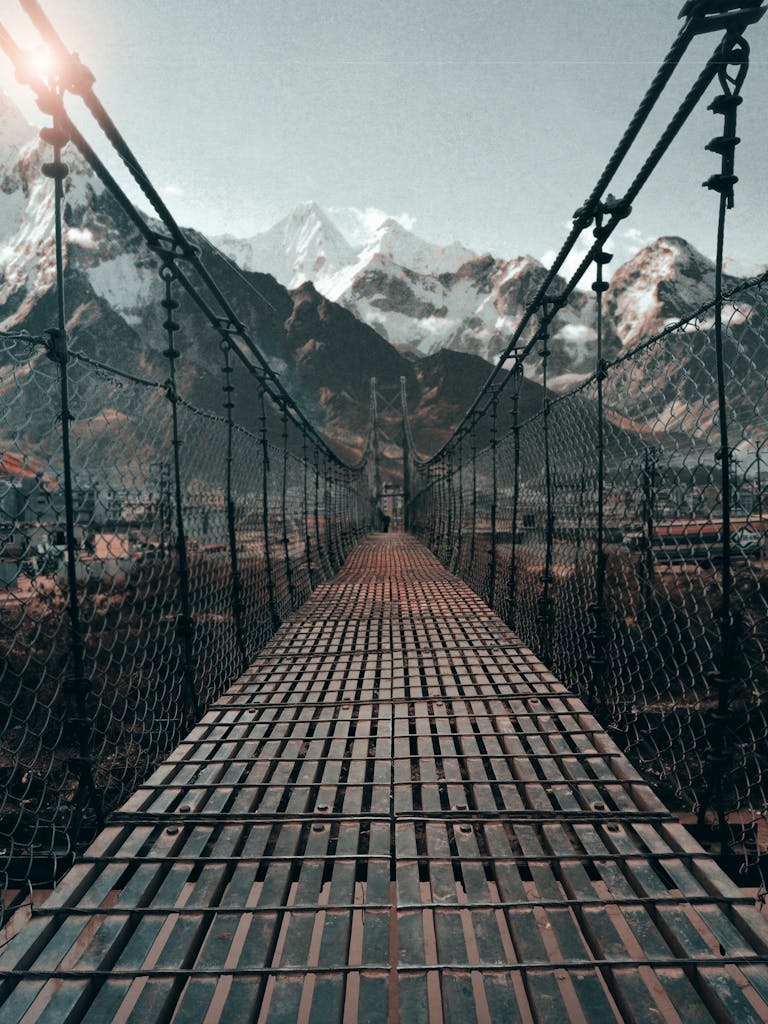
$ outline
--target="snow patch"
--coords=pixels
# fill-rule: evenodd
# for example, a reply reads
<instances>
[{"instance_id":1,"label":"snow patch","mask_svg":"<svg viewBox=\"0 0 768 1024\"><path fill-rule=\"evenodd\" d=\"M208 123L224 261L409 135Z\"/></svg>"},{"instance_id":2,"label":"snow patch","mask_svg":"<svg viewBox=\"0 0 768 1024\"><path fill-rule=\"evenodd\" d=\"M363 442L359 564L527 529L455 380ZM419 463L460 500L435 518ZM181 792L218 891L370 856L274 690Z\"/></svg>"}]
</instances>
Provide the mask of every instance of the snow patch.
<instances>
[{"instance_id":1,"label":"snow patch","mask_svg":"<svg viewBox=\"0 0 768 1024\"><path fill-rule=\"evenodd\" d=\"M90 283L96 293L114 308L121 313L128 324L135 325L141 321L141 314L152 299L157 277L151 270L137 266L135 255L124 253L112 259L104 261L88 268L87 272Z\"/></svg>"},{"instance_id":2,"label":"snow patch","mask_svg":"<svg viewBox=\"0 0 768 1024\"><path fill-rule=\"evenodd\" d=\"M88 228L81 228L70 226L67 230L66 235L67 241L71 244L86 249L93 249L98 245L92 231Z\"/></svg>"}]
</instances>

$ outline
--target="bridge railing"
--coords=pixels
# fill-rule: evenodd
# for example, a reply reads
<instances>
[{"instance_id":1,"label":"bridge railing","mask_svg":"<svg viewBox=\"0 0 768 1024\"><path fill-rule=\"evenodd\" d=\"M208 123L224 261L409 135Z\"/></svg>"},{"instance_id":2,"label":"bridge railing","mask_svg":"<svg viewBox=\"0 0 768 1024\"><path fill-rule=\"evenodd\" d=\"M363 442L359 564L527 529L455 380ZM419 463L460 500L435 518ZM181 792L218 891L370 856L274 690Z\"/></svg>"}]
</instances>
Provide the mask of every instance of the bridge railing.
<instances>
[{"instance_id":1,"label":"bridge railing","mask_svg":"<svg viewBox=\"0 0 768 1024\"><path fill-rule=\"evenodd\" d=\"M200 715L245 668L279 623L336 569L367 529L371 511L365 472L334 463L277 409L265 408L260 432L250 432L227 417L170 397L168 384L124 373L71 351L67 363L70 428L71 511L74 536L74 594L68 572L67 511L61 438L61 369L49 342L17 332L0 337L2 468L0 501L0 883L5 890L54 879L76 845L153 770ZM71 602L76 604L82 651L80 677L74 674ZM174 448L173 413L177 413L177 444ZM174 453L180 470L177 493ZM227 390L227 404L238 400Z\"/></svg>"},{"instance_id":2,"label":"bridge railing","mask_svg":"<svg viewBox=\"0 0 768 1024\"><path fill-rule=\"evenodd\" d=\"M50 884L72 860L73 853L154 768L247 665L280 623L335 571L378 515L369 484L369 443L354 466L340 459L299 406L256 340L280 333L280 315L251 279L207 247L196 246L177 221L93 91L94 78L62 42L36 2L25 6L55 57L51 74L41 74L0 24L0 45L52 123L41 131L42 145L28 152L27 171L50 179L51 237L38 241L41 271L32 290L9 283L0 335L0 815L0 898L13 905L33 882ZM141 316L118 318L83 281L107 239L141 276L152 263L160 275L141 297ZM68 92L84 100L97 126L159 219L148 220L66 112ZM99 211L110 231L80 231L92 240L85 262L78 258L71 221L79 190L99 196ZM242 319L226 293L237 280ZM114 250L99 254L118 276Z\"/></svg>"},{"instance_id":3,"label":"bridge railing","mask_svg":"<svg viewBox=\"0 0 768 1024\"><path fill-rule=\"evenodd\" d=\"M724 587L722 475L712 303L618 355L603 366L602 496L596 374L564 394L539 389L533 414L519 415L521 387L530 409L532 383L512 380L496 410L497 436L478 417L460 445L420 471L421 487L412 504L412 526L451 569L461 575L552 668L562 680L582 695L637 764L684 805L706 812L714 781L734 839L749 856L755 841L755 824L768 808L768 436L768 273L727 293L723 304L729 461L731 651L723 662L721 620ZM730 676L723 694L723 663ZM474 444L482 426L484 444Z\"/></svg>"}]
</instances>

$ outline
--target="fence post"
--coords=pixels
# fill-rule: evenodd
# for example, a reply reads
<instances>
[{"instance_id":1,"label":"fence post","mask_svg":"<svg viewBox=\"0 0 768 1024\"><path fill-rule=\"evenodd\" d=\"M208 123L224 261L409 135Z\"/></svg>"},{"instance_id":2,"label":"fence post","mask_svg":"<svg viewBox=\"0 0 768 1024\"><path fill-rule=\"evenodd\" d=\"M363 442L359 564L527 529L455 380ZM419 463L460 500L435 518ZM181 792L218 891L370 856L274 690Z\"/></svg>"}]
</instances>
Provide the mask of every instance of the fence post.
<instances>
[{"instance_id":1,"label":"fence post","mask_svg":"<svg viewBox=\"0 0 768 1024\"><path fill-rule=\"evenodd\" d=\"M285 562L285 568L289 602L291 610L295 607L295 599L293 575L290 556L290 540L288 526L287 493L288 461L289 456L288 449L288 412L287 405L285 401L281 402L282 444L281 506L282 528L282 534L281 541L283 549Z\"/></svg>"},{"instance_id":2,"label":"fence post","mask_svg":"<svg viewBox=\"0 0 768 1024\"><path fill-rule=\"evenodd\" d=\"M302 425L302 452L303 474L303 510L305 554L310 592L315 589L314 576L311 548L309 496L308 483L308 470L307 433L306 426Z\"/></svg>"},{"instance_id":3,"label":"fence post","mask_svg":"<svg viewBox=\"0 0 768 1024\"><path fill-rule=\"evenodd\" d=\"M346 494L344 482L344 467L336 465L335 469L336 491L337 523L337 548L339 559L339 563L340 567L346 559L347 550L346 533L347 529L346 522Z\"/></svg>"},{"instance_id":4,"label":"fence post","mask_svg":"<svg viewBox=\"0 0 768 1024\"><path fill-rule=\"evenodd\" d=\"M452 567L454 573L459 574L462 566L463 528L464 509L463 486L463 444L464 436L462 431L458 438L458 447L457 451L458 457L458 503L457 518L458 522L457 531L457 540L454 561Z\"/></svg>"},{"instance_id":5,"label":"fence post","mask_svg":"<svg viewBox=\"0 0 768 1024\"><path fill-rule=\"evenodd\" d=\"M348 468L344 466L343 473L343 485L345 516L345 559L354 547L356 540L356 532L354 514L353 489L352 484L352 471Z\"/></svg>"},{"instance_id":6,"label":"fence post","mask_svg":"<svg viewBox=\"0 0 768 1024\"><path fill-rule=\"evenodd\" d=\"M449 569L453 562L454 552L454 482L453 478L454 468L454 458L453 447L451 444L446 454L446 487L447 491L446 498L446 538L444 563Z\"/></svg>"},{"instance_id":7,"label":"fence post","mask_svg":"<svg viewBox=\"0 0 768 1024\"><path fill-rule=\"evenodd\" d=\"M472 470L471 479L472 483L470 557L469 575L472 580L474 575L476 552L477 497L477 452L476 421L473 413L470 420L471 428L471 446L470 450L472 463Z\"/></svg>"},{"instance_id":8,"label":"fence post","mask_svg":"<svg viewBox=\"0 0 768 1024\"><path fill-rule=\"evenodd\" d=\"M334 510L332 506L331 475L332 471L328 458L325 453L323 458L325 529L329 569L331 577L339 570L335 552L333 534L335 530L335 524L332 525L332 514Z\"/></svg>"},{"instance_id":9,"label":"fence post","mask_svg":"<svg viewBox=\"0 0 768 1024\"><path fill-rule=\"evenodd\" d=\"M267 579L268 599L269 612L273 631L278 630L280 623L280 617L277 609L270 542L269 513L269 480L270 466L265 397L265 390L262 385L259 390L260 398L260 436L262 452L262 511L265 567Z\"/></svg>"},{"instance_id":10,"label":"fence post","mask_svg":"<svg viewBox=\"0 0 768 1024\"><path fill-rule=\"evenodd\" d=\"M425 503L428 510L428 528L425 539L428 547L433 551L435 550L435 540L436 534L435 515L436 509L433 480L434 476L434 466L430 462L425 468L426 483L425 490Z\"/></svg>"},{"instance_id":11,"label":"fence post","mask_svg":"<svg viewBox=\"0 0 768 1024\"><path fill-rule=\"evenodd\" d=\"M509 596L509 612L508 623L511 629L515 629L516 621L517 577L517 551L518 539L520 444L519 400L523 377L523 366L520 356L520 349L513 349L515 361L512 371L512 423L513 445L513 499L511 527L512 531L510 561Z\"/></svg>"},{"instance_id":12,"label":"fence post","mask_svg":"<svg viewBox=\"0 0 768 1024\"><path fill-rule=\"evenodd\" d=\"M74 715L70 718L77 740L78 756L69 759L68 768L76 774L78 780L71 829L72 847L78 843L85 803L89 798L99 828L103 825L102 803L95 784L91 754L92 725L88 698L92 686L85 672L85 644L77 590L77 544L75 532L70 426L73 416L69 405L68 348L66 324L63 245L63 225L64 181L70 171L61 158L61 151L68 138L60 123L62 104L60 85L57 78L54 95L55 103L52 126L41 130L41 139L53 147L53 160L42 165L41 172L54 182L54 233L56 272L57 327L49 332L48 354L58 367L64 493L65 535L67 559L67 605L70 627L71 675L64 681L62 693L74 706Z\"/></svg>"},{"instance_id":13,"label":"fence post","mask_svg":"<svg viewBox=\"0 0 768 1024\"><path fill-rule=\"evenodd\" d=\"M313 509L314 531L317 559L320 572L324 577L326 572L326 566L323 554L320 526L320 514L319 510L320 504L319 494L320 490L319 481L319 453L317 443L313 440L313 468L314 472L313 493Z\"/></svg>"},{"instance_id":14,"label":"fence post","mask_svg":"<svg viewBox=\"0 0 768 1024\"><path fill-rule=\"evenodd\" d=\"M545 558L543 570L539 577L542 587L538 603L538 619L540 634L540 653L543 661L548 664L550 660L551 622L552 615L551 600L551 589L554 578L552 572L554 525L554 513L549 428L550 404L548 392L548 359L550 352L548 347L551 300L543 299L544 322L539 335L542 342L540 353L542 360L543 410L543 429L546 519L545 524Z\"/></svg>"},{"instance_id":15,"label":"fence post","mask_svg":"<svg viewBox=\"0 0 768 1024\"><path fill-rule=\"evenodd\" d=\"M590 608L592 627L589 634L590 650L588 658L590 669L587 692L591 707L597 712L602 709L602 682L606 666L605 647L607 643L605 602L606 564L604 517L605 505L605 432L604 409L604 382L607 375L607 366L603 352L603 296L610 286L604 281L603 268L613 257L604 251L603 244L607 236L603 227L604 208L599 208L595 214L594 236L599 245L595 258L596 279L591 286L596 298L596 371L595 375L597 391L596 416L596 458L597 490L595 599Z\"/></svg>"},{"instance_id":16,"label":"fence post","mask_svg":"<svg viewBox=\"0 0 768 1024\"><path fill-rule=\"evenodd\" d=\"M181 353L175 346L174 334L180 330L180 326L173 318L173 311L179 307L172 294L175 271L171 261L167 259L158 273L165 284L165 296L161 303L165 311L166 318L163 324L166 334L167 347L162 354L168 359L169 377L166 383L166 394L171 406L173 463L176 533L176 546L179 569L179 584L181 611L178 622L178 629L182 647L182 664L185 692L190 710L196 719L200 717L200 706L195 686L194 641L194 622L192 611L190 575L183 509L183 498L180 451L182 444L179 431L178 416L179 399L176 383L176 361Z\"/></svg>"},{"instance_id":17,"label":"fence post","mask_svg":"<svg viewBox=\"0 0 768 1024\"><path fill-rule=\"evenodd\" d=\"M642 568L642 589L646 606L650 601L652 596L653 568L653 547L656 492L656 469L658 448L651 446L644 449L644 456L642 478L642 513L643 525L642 552L640 564Z\"/></svg>"},{"instance_id":18,"label":"fence post","mask_svg":"<svg viewBox=\"0 0 768 1024\"><path fill-rule=\"evenodd\" d=\"M248 660L243 621L243 605L242 582L239 570L236 529L236 511L233 490L233 411L234 405L233 398L234 388L231 382L232 369L230 355L230 346L228 340L222 340L221 347L224 357L223 373L225 382L222 388L225 396L224 407L226 411L227 429L226 470L226 500L232 598L232 606L236 644L241 656L241 672L247 668Z\"/></svg>"},{"instance_id":19,"label":"fence post","mask_svg":"<svg viewBox=\"0 0 768 1024\"><path fill-rule=\"evenodd\" d=\"M723 135L708 142L706 149L721 154L721 171L704 182L704 186L719 193L715 274L715 361L716 365L719 445L717 456L721 471L721 509L722 519L720 633L720 646L717 670L709 677L717 692L717 709L711 713L705 790L698 814L699 826L703 825L709 805L713 802L717 814L720 850L723 855L728 847L728 829L723 782L731 759L726 728L730 713L731 694L738 679L737 659L740 624L733 609L734 588L731 543L731 453L728 434L728 415L723 334L723 264L726 211L734 206L734 185L738 179L734 173L735 147L740 141L736 135L737 109L742 101L740 94L749 66L749 47L744 37L727 37L729 46L718 74L722 91L708 107L714 114L724 116ZM729 75L730 64L739 67L735 75Z\"/></svg>"},{"instance_id":20,"label":"fence post","mask_svg":"<svg viewBox=\"0 0 768 1024\"><path fill-rule=\"evenodd\" d=\"M487 604L492 608L494 607L497 569L497 505L498 497L497 454L498 441L497 430L498 387L494 385L492 394L491 409L491 436L490 441L492 478L491 491L490 524L491 531L489 553L488 585Z\"/></svg>"},{"instance_id":21,"label":"fence post","mask_svg":"<svg viewBox=\"0 0 768 1024\"><path fill-rule=\"evenodd\" d=\"M406 377L400 376L400 382L402 439L403 457L403 531L408 532L411 528L411 457L407 418L407 404Z\"/></svg>"}]
</instances>

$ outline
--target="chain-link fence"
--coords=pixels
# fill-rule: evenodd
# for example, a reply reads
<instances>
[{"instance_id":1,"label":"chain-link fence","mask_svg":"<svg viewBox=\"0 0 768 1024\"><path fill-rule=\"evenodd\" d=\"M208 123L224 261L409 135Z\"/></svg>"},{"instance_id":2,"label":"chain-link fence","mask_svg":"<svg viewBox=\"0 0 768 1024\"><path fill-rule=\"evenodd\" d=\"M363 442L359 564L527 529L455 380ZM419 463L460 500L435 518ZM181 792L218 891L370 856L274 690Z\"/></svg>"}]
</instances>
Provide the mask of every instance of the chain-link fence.
<instances>
[{"instance_id":1,"label":"chain-link fence","mask_svg":"<svg viewBox=\"0 0 768 1024\"><path fill-rule=\"evenodd\" d=\"M530 385L517 371L505 385L504 404L494 396L460 439L434 462L412 467L418 479L411 514L414 528L450 568L465 578L571 688L583 695L638 765L682 804L705 812L712 788L718 788L733 840L750 860L768 804L768 511L765 507L768 476L768 274L732 291L723 306L729 493L724 503L712 304L621 355L571 392L558 395L540 390L536 412L520 415L521 388L530 408ZM730 599L730 649L722 652L722 606L726 572ZM599 415L597 387L602 386L603 416ZM731 520L724 539L723 510ZM722 564L725 540L731 565Z\"/></svg>"},{"instance_id":2,"label":"chain-link fence","mask_svg":"<svg viewBox=\"0 0 768 1024\"><path fill-rule=\"evenodd\" d=\"M69 574L67 506L61 431L61 364L52 345L17 334L0 338L1 447L0 496L0 887L10 901L30 883L49 883L69 861L74 847L153 770L203 710L241 673L278 624L336 569L367 529L372 512L365 470L343 466L280 409L263 410L261 432L253 433L232 422L233 391L227 390L225 416L192 407L166 385L128 375L72 353L66 361L74 573ZM73 652L77 632L82 647L80 668Z\"/></svg>"}]
</instances>

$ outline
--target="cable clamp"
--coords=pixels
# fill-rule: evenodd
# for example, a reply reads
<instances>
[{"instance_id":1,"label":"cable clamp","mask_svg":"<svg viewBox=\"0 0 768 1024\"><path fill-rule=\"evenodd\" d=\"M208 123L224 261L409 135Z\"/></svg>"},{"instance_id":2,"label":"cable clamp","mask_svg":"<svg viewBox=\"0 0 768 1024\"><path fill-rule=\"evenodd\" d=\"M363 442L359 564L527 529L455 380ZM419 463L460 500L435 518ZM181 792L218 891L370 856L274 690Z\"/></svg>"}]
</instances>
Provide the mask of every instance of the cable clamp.
<instances>
[{"instance_id":1,"label":"cable clamp","mask_svg":"<svg viewBox=\"0 0 768 1024\"><path fill-rule=\"evenodd\" d=\"M44 127L40 129L39 135L42 141L53 147L63 148L69 139L68 134L58 125Z\"/></svg>"},{"instance_id":2,"label":"cable clamp","mask_svg":"<svg viewBox=\"0 0 768 1024\"><path fill-rule=\"evenodd\" d=\"M82 62L77 53L69 54L65 66L60 70L59 77L61 88L75 95L82 96L91 91L96 79L91 70Z\"/></svg>"},{"instance_id":3,"label":"cable clamp","mask_svg":"<svg viewBox=\"0 0 768 1024\"><path fill-rule=\"evenodd\" d=\"M625 219L632 213L632 207L625 197L618 198L609 193L605 199L601 202L600 207L601 212L608 214L611 218L618 219Z\"/></svg>"},{"instance_id":4,"label":"cable clamp","mask_svg":"<svg viewBox=\"0 0 768 1024\"><path fill-rule=\"evenodd\" d=\"M46 177L58 181L62 181L69 175L69 168L67 164L59 160L55 161L43 163L41 167L41 173Z\"/></svg>"},{"instance_id":5,"label":"cable clamp","mask_svg":"<svg viewBox=\"0 0 768 1024\"><path fill-rule=\"evenodd\" d=\"M713 152L719 155L723 155L733 150L741 142L740 137L734 136L722 136L713 138L710 142L706 144L705 149L707 151Z\"/></svg>"},{"instance_id":6,"label":"cable clamp","mask_svg":"<svg viewBox=\"0 0 768 1024\"><path fill-rule=\"evenodd\" d=\"M702 183L702 187L730 196L732 195L733 188L740 178L734 174L721 174L711 175L706 181Z\"/></svg>"}]
</instances>

